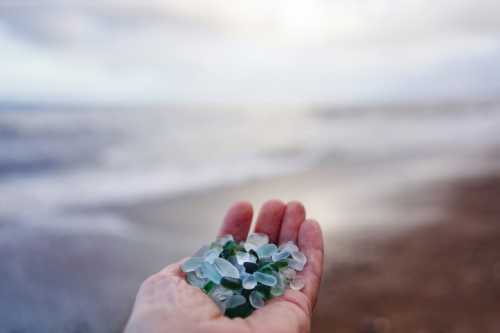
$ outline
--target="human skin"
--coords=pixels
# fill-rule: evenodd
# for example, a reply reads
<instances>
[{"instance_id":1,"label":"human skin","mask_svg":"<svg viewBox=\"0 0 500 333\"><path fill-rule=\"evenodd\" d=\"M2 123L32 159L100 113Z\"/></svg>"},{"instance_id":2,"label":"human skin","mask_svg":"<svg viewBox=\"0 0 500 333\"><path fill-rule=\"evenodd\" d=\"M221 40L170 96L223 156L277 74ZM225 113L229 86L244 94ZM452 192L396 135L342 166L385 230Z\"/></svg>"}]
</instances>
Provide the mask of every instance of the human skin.
<instances>
[{"instance_id":1,"label":"human skin","mask_svg":"<svg viewBox=\"0 0 500 333\"><path fill-rule=\"evenodd\" d=\"M312 219L306 219L305 209L300 202L290 202L286 204L278 200L270 200L263 204L256 221L255 232L266 233L272 242L281 244L290 240L296 242L301 250L308 257L308 262L303 271L298 274L305 282L305 287L300 291L288 289L283 296L272 299L262 308L255 311L245 319L240 318L230 319L224 316L212 300L199 289L188 284L180 267L182 261L172 264L145 280L138 291L131 317L125 329L125 333L190 333L198 332L205 333L306 333L310 332L312 311L316 302L323 269L323 239L320 225ZM253 209L249 202L237 202L231 206L226 214L218 235L231 234L238 241L246 239L252 223Z\"/></svg>"}]
</instances>

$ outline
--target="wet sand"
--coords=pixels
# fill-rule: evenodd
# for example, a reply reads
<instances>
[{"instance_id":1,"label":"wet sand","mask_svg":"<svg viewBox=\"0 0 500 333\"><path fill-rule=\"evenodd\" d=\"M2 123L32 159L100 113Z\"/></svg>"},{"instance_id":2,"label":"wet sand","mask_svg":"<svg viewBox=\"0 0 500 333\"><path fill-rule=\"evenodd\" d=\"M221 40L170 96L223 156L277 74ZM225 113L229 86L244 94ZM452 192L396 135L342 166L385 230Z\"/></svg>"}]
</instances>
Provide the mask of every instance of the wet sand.
<instances>
[{"instance_id":1,"label":"wet sand","mask_svg":"<svg viewBox=\"0 0 500 333\"><path fill-rule=\"evenodd\" d=\"M327 272L322 289L322 293L313 321L313 332L351 332L368 333L409 332L422 333L455 332L479 332L488 333L500 332L500 173L488 176L476 177L444 184L433 190L448 193L447 213L440 218L395 235L373 241L369 234L360 235L351 245L358 252L354 259L347 261L338 260L333 256L332 268Z\"/></svg>"}]
</instances>

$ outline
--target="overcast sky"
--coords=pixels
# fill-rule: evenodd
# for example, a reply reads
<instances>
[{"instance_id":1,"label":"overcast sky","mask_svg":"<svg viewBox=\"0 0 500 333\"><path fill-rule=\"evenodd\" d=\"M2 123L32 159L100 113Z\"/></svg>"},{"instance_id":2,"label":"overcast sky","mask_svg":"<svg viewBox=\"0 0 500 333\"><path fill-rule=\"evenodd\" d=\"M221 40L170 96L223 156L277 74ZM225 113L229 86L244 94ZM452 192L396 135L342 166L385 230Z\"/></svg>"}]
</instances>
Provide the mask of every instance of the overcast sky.
<instances>
[{"instance_id":1,"label":"overcast sky","mask_svg":"<svg viewBox=\"0 0 500 333\"><path fill-rule=\"evenodd\" d=\"M0 100L49 101L116 102L194 104L253 104L363 103L377 101L491 97L500 94L500 5L498 0L401 0L397 1L375 0L366 1L354 0L282 0L215 1L205 0L85 0L0 0Z\"/></svg>"}]
</instances>

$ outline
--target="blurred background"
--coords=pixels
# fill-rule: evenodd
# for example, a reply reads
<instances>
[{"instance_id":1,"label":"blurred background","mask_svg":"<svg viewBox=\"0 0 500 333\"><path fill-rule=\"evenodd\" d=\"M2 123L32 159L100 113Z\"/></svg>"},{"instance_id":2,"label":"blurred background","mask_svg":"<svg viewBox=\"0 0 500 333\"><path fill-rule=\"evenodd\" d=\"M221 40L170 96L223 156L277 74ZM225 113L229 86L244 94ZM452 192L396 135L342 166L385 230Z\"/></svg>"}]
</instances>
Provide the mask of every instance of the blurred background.
<instances>
[{"instance_id":1,"label":"blurred background","mask_svg":"<svg viewBox=\"0 0 500 333\"><path fill-rule=\"evenodd\" d=\"M0 0L0 332L121 332L141 281L170 262L185 256L213 238L226 208L235 200L248 199L258 207L265 199L303 200L310 216L320 220L327 240L326 273L313 323L313 332L352 332L371 333L404 332L500 332L500 291L500 29L500 4L494 0L406 0L400 1L290 0L286 1L110 0Z\"/></svg>"}]
</instances>

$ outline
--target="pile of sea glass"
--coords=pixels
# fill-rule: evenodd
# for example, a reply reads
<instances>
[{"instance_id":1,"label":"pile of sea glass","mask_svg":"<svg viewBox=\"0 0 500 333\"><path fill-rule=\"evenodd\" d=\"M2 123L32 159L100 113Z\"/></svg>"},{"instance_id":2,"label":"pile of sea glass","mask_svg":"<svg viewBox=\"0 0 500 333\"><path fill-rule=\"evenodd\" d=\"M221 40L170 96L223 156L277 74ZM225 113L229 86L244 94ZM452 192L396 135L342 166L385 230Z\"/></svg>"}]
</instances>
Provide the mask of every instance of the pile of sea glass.
<instances>
[{"instance_id":1,"label":"pile of sea glass","mask_svg":"<svg viewBox=\"0 0 500 333\"><path fill-rule=\"evenodd\" d=\"M307 261L306 257L293 242L288 242L278 246L269 242L267 234L254 233L249 235L246 241L236 242L231 235L222 236L208 246L202 247L189 259L182 264L181 268L185 272L188 283L202 289L219 307L224 314L229 317L247 317L256 309L263 307L266 301L273 297L283 295L287 287L298 291L304 287L304 282L296 275L296 271L302 271Z\"/></svg>"}]
</instances>

